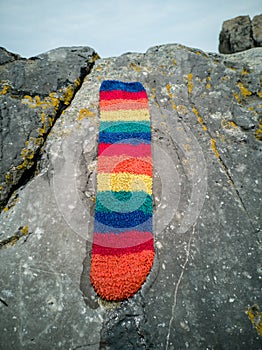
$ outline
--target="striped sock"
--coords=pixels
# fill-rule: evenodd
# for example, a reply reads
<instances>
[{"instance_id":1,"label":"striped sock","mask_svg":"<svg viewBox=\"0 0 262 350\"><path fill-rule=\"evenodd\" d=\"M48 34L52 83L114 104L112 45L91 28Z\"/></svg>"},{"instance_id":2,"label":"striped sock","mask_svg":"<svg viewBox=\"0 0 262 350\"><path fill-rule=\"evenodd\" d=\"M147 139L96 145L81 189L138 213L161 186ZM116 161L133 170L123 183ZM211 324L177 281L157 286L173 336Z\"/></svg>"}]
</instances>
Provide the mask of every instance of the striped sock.
<instances>
[{"instance_id":1,"label":"striped sock","mask_svg":"<svg viewBox=\"0 0 262 350\"><path fill-rule=\"evenodd\" d=\"M109 300L122 300L131 296L140 289L151 269L154 258L154 246L152 228L152 164L150 119L147 96L145 89L140 82L128 83L107 80L103 82L100 89L100 121L98 153L97 195L96 202L90 278L96 292L103 298Z\"/></svg>"}]
</instances>

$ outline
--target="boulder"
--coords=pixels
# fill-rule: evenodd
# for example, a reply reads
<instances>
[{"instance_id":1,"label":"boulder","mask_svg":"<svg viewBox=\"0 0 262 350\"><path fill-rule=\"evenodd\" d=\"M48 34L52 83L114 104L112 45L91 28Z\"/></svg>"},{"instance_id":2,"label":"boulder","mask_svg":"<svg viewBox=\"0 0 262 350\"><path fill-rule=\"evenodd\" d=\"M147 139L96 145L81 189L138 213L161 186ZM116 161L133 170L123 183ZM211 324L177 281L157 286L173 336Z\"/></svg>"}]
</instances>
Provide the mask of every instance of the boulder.
<instances>
[{"instance_id":1,"label":"boulder","mask_svg":"<svg viewBox=\"0 0 262 350\"><path fill-rule=\"evenodd\" d=\"M251 20L249 16L240 16L223 22L222 29L219 36L219 52L225 54L233 53L243 51L254 47L254 40L252 34L252 25Z\"/></svg>"},{"instance_id":2,"label":"boulder","mask_svg":"<svg viewBox=\"0 0 262 350\"><path fill-rule=\"evenodd\" d=\"M0 147L1 168L0 173L0 208L3 208L14 191L25 183L31 177L35 170L34 165L40 149L43 145L45 140L55 121L63 111L70 103L75 93L80 87L84 77L89 71L97 55L94 50L88 47L73 47L69 48L59 48L29 59L22 58L18 55L11 53L0 47L0 118L1 122Z\"/></svg>"},{"instance_id":3,"label":"boulder","mask_svg":"<svg viewBox=\"0 0 262 350\"><path fill-rule=\"evenodd\" d=\"M126 349L256 349L261 349L261 265L259 247L261 216L261 98L262 94L260 82L262 47L231 55L211 54L176 44L151 47L146 53L130 53L117 57L96 60L73 97L52 122L37 155L30 160L37 171L30 173L30 179L18 187L0 215L0 325L1 329L0 348L7 350L25 348L29 350L40 349ZM146 89L149 100L153 139L154 188L154 229L156 256L152 270L140 291L133 297L122 302L106 302L96 295L90 283L89 276L96 181L97 139L99 119L99 89L103 79L115 79L128 82L140 81ZM17 104L4 116L15 124L6 134L4 145L25 135L26 140L39 137L39 113L55 110L54 106L43 108L46 99L59 98L49 92L67 85L67 81L57 79L55 84L50 75L45 81L45 86L38 88L39 78L24 79L26 69L33 73L37 64L41 63L41 55L38 59L10 61L7 65L15 64L13 70L4 69L8 83L3 97L16 98ZM63 64L68 76L73 66L54 51L47 61L49 66ZM13 153L5 148L4 154L16 168L22 145L17 140ZM35 113L25 122L26 112L37 109ZM88 55L80 54L86 65ZM67 79L74 85L76 75ZM35 93L27 94L31 84ZM44 91L38 100L35 92ZM50 78L50 91L46 88ZM5 60L13 59L7 54Z\"/></svg>"},{"instance_id":4,"label":"boulder","mask_svg":"<svg viewBox=\"0 0 262 350\"><path fill-rule=\"evenodd\" d=\"M262 14L255 16L252 21L252 31L253 37L255 44L255 46L260 47L262 46Z\"/></svg>"}]
</instances>

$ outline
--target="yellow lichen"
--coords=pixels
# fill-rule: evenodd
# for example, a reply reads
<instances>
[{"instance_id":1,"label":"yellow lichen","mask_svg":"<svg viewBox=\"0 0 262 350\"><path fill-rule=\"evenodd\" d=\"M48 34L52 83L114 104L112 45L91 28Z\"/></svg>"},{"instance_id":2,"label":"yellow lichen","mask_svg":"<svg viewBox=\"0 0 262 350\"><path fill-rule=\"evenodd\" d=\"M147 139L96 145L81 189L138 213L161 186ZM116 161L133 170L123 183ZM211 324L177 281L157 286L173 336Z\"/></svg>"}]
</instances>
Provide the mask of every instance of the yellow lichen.
<instances>
[{"instance_id":1,"label":"yellow lichen","mask_svg":"<svg viewBox=\"0 0 262 350\"><path fill-rule=\"evenodd\" d=\"M222 119L221 124L222 127L226 129L234 129L238 128L236 123L232 121L224 119Z\"/></svg>"},{"instance_id":2,"label":"yellow lichen","mask_svg":"<svg viewBox=\"0 0 262 350\"><path fill-rule=\"evenodd\" d=\"M133 62L130 63L130 68L131 68L139 73L141 72L141 67Z\"/></svg>"},{"instance_id":3,"label":"yellow lichen","mask_svg":"<svg viewBox=\"0 0 262 350\"><path fill-rule=\"evenodd\" d=\"M15 245L15 244L19 239L20 237L17 235L16 235L12 237L11 238L5 246L11 246Z\"/></svg>"},{"instance_id":4,"label":"yellow lichen","mask_svg":"<svg viewBox=\"0 0 262 350\"><path fill-rule=\"evenodd\" d=\"M193 77L193 74L191 73L189 73L187 77L188 95L189 94L191 94L193 90L193 86L194 86L192 81Z\"/></svg>"},{"instance_id":5,"label":"yellow lichen","mask_svg":"<svg viewBox=\"0 0 262 350\"><path fill-rule=\"evenodd\" d=\"M5 212L6 212L10 209L8 207L4 207L3 210Z\"/></svg>"},{"instance_id":6,"label":"yellow lichen","mask_svg":"<svg viewBox=\"0 0 262 350\"><path fill-rule=\"evenodd\" d=\"M247 89L242 82L238 82L238 84L237 84L240 90L243 97L246 97L252 95L252 92Z\"/></svg>"},{"instance_id":7,"label":"yellow lichen","mask_svg":"<svg viewBox=\"0 0 262 350\"><path fill-rule=\"evenodd\" d=\"M156 97L156 88L152 88L151 93L152 98L155 99Z\"/></svg>"},{"instance_id":8,"label":"yellow lichen","mask_svg":"<svg viewBox=\"0 0 262 350\"><path fill-rule=\"evenodd\" d=\"M262 117L259 121L258 126L255 132L255 136L257 140L262 141Z\"/></svg>"},{"instance_id":9,"label":"yellow lichen","mask_svg":"<svg viewBox=\"0 0 262 350\"><path fill-rule=\"evenodd\" d=\"M175 103L173 101L174 96L171 91L172 86L171 85L169 82L166 86L168 95L169 96L171 105L173 109L176 109L177 107Z\"/></svg>"},{"instance_id":10,"label":"yellow lichen","mask_svg":"<svg viewBox=\"0 0 262 350\"><path fill-rule=\"evenodd\" d=\"M211 88L211 84L209 82L207 85L206 83L206 88L209 89Z\"/></svg>"},{"instance_id":11,"label":"yellow lichen","mask_svg":"<svg viewBox=\"0 0 262 350\"><path fill-rule=\"evenodd\" d=\"M97 60L101 58L100 57L96 52L89 60L89 63L93 63Z\"/></svg>"},{"instance_id":12,"label":"yellow lichen","mask_svg":"<svg viewBox=\"0 0 262 350\"><path fill-rule=\"evenodd\" d=\"M49 98L48 96L47 100L49 103L50 104L54 107L56 111L58 110L60 103L60 102L59 98L58 98L56 93L52 92L49 94Z\"/></svg>"},{"instance_id":13,"label":"yellow lichen","mask_svg":"<svg viewBox=\"0 0 262 350\"><path fill-rule=\"evenodd\" d=\"M41 121L44 125L45 121L45 114L43 111L41 114Z\"/></svg>"},{"instance_id":14,"label":"yellow lichen","mask_svg":"<svg viewBox=\"0 0 262 350\"><path fill-rule=\"evenodd\" d=\"M53 124L54 118L52 117L48 117L48 125L51 127Z\"/></svg>"},{"instance_id":15,"label":"yellow lichen","mask_svg":"<svg viewBox=\"0 0 262 350\"><path fill-rule=\"evenodd\" d=\"M251 73L250 72L244 68L242 68L241 74L244 75Z\"/></svg>"},{"instance_id":16,"label":"yellow lichen","mask_svg":"<svg viewBox=\"0 0 262 350\"><path fill-rule=\"evenodd\" d=\"M82 109L79 112L79 114L77 120L80 121L85 118L93 117L95 114L95 113L86 108Z\"/></svg>"},{"instance_id":17,"label":"yellow lichen","mask_svg":"<svg viewBox=\"0 0 262 350\"><path fill-rule=\"evenodd\" d=\"M31 167L33 164L33 159L35 155L34 150L25 148L23 148L21 152L21 156L23 160L23 162L17 166L18 171L19 170L23 169L27 169Z\"/></svg>"},{"instance_id":18,"label":"yellow lichen","mask_svg":"<svg viewBox=\"0 0 262 350\"><path fill-rule=\"evenodd\" d=\"M239 95L237 93L233 92L233 95L238 103L241 103L241 99Z\"/></svg>"},{"instance_id":19,"label":"yellow lichen","mask_svg":"<svg viewBox=\"0 0 262 350\"><path fill-rule=\"evenodd\" d=\"M174 59L173 58L172 63L176 66L177 65L177 61Z\"/></svg>"},{"instance_id":20,"label":"yellow lichen","mask_svg":"<svg viewBox=\"0 0 262 350\"><path fill-rule=\"evenodd\" d=\"M68 106L71 102L76 90L80 85L81 83L80 79L76 79L73 85L69 85L66 89L66 90L63 95L62 102L63 100L64 104Z\"/></svg>"},{"instance_id":21,"label":"yellow lichen","mask_svg":"<svg viewBox=\"0 0 262 350\"><path fill-rule=\"evenodd\" d=\"M262 91L258 91L258 94L259 98L262 98Z\"/></svg>"},{"instance_id":22,"label":"yellow lichen","mask_svg":"<svg viewBox=\"0 0 262 350\"><path fill-rule=\"evenodd\" d=\"M230 76L228 75L224 76L219 79L222 81L226 81L230 80Z\"/></svg>"},{"instance_id":23,"label":"yellow lichen","mask_svg":"<svg viewBox=\"0 0 262 350\"><path fill-rule=\"evenodd\" d=\"M23 235L27 235L28 233L28 226L26 225L25 227L24 225L21 229L21 231Z\"/></svg>"},{"instance_id":24,"label":"yellow lichen","mask_svg":"<svg viewBox=\"0 0 262 350\"><path fill-rule=\"evenodd\" d=\"M64 103L65 105L69 105L73 97L75 91L74 87L70 85L69 88L68 86L63 96Z\"/></svg>"},{"instance_id":25,"label":"yellow lichen","mask_svg":"<svg viewBox=\"0 0 262 350\"><path fill-rule=\"evenodd\" d=\"M200 116L199 112L196 107L192 107L192 110L196 116L198 121L201 125L203 130L206 131L207 131L207 128L202 117Z\"/></svg>"},{"instance_id":26,"label":"yellow lichen","mask_svg":"<svg viewBox=\"0 0 262 350\"><path fill-rule=\"evenodd\" d=\"M31 159L34 157L34 151L30 149L23 148L21 152L21 154L22 158L26 158Z\"/></svg>"},{"instance_id":27,"label":"yellow lichen","mask_svg":"<svg viewBox=\"0 0 262 350\"><path fill-rule=\"evenodd\" d=\"M211 148L215 154L216 157L219 158L220 158L220 155L217 149L216 145L216 141L215 139L212 139L210 140L211 144Z\"/></svg>"},{"instance_id":28,"label":"yellow lichen","mask_svg":"<svg viewBox=\"0 0 262 350\"><path fill-rule=\"evenodd\" d=\"M255 305L252 306L246 309L245 312L248 316L253 326L257 331L259 335L262 335L262 313L260 310L259 306L255 304Z\"/></svg>"},{"instance_id":29,"label":"yellow lichen","mask_svg":"<svg viewBox=\"0 0 262 350\"><path fill-rule=\"evenodd\" d=\"M194 51L195 54L200 55L203 57L208 58L208 55L203 52L199 51Z\"/></svg>"},{"instance_id":30,"label":"yellow lichen","mask_svg":"<svg viewBox=\"0 0 262 350\"><path fill-rule=\"evenodd\" d=\"M57 97L55 97L55 93L51 92L49 95L42 100L41 100L40 96L37 95L33 97L28 95L25 95L21 101L21 103L26 105L30 108L37 108L41 107L43 110L53 107L57 110L59 106L59 98Z\"/></svg>"},{"instance_id":31,"label":"yellow lichen","mask_svg":"<svg viewBox=\"0 0 262 350\"><path fill-rule=\"evenodd\" d=\"M6 84L5 84L0 92L0 95L4 95L8 93L12 88L10 85Z\"/></svg>"},{"instance_id":32,"label":"yellow lichen","mask_svg":"<svg viewBox=\"0 0 262 350\"><path fill-rule=\"evenodd\" d=\"M9 183L12 177L10 173L11 172L7 172L5 175L6 183Z\"/></svg>"}]
</instances>

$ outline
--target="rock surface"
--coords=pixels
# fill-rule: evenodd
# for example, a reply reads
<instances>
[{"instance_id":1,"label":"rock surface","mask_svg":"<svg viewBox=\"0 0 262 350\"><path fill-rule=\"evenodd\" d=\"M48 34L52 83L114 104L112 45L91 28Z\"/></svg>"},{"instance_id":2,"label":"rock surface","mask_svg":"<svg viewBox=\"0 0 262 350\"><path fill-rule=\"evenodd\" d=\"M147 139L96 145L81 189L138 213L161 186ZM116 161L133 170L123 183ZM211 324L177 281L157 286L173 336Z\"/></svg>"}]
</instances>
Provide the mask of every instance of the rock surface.
<instances>
[{"instance_id":1,"label":"rock surface","mask_svg":"<svg viewBox=\"0 0 262 350\"><path fill-rule=\"evenodd\" d=\"M33 171L40 149L55 121L69 104L84 78L92 66L96 54L93 49L86 47L74 47L70 48L59 48L29 59L25 59L17 55L8 52L0 47L0 126L1 130L0 147L1 168L0 173L0 209L4 207L14 190L23 185Z\"/></svg>"},{"instance_id":2,"label":"rock surface","mask_svg":"<svg viewBox=\"0 0 262 350\"><path fill-rule=\"evenodd\" d=\"M240 52L251 48L258 47L262 47L262 14L261 14L254 17L252 21L249 16L240 16L223 22L222 29L220 33L219 40L219 52L225 54L230 54Z\"/></svg>"},{"instance_id":3,"label":"rock surface","mask_svg":"<svg viewBox=\"0 0 262 350\"><path fill-rule=\"evenodd\" d=\"M144 54L129 53L118 57L97 60L69 105L54 123L35 162L37 171L27 184L16 191L16 201L1 212L0 261L0 349L11 349L113 349L261 349L261 339L255 328L259 329L259 313L254 317L252 311L261 308L261 261L259 257L259 237L261 221L261 100L262 94L260 81L262 48L257 48L234 55L215 55L178 45L164 45L151 48ZM98 108L100 83L105 79L142 82L148 93L153 134L154 188L155 211L154 216L155 247L157 254L152 271L143 287L132 299L119 303L105 302L96 296L89 282L89 273L95 189L97 135L99 118ZM6 54L4 60L12 60L12 54Z\"/></svg>"},{"instance_id":4,"label":"rock surface","mask_svg":"<svg viewBox=\"0 0 262 350\"><path fill-rule=\"evenodd\" d=\"M255 44L255 46L260 47L262 46L262 14L255 16L252 21L252 31Z\"/></svg>"}]
</instances>

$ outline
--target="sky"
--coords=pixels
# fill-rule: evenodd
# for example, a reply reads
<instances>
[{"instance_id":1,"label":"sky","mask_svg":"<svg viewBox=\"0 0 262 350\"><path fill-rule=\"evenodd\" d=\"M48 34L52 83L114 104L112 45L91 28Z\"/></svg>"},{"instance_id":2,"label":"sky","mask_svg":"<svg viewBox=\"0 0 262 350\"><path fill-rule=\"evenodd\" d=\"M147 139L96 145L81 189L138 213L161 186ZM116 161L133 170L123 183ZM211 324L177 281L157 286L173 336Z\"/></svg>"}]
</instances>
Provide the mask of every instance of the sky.
<instances>
[{"instance_id":1,"label":"sky","mask_svg":"<svg viewBox=\"0 0 262 350\"><path fill-rule=\"evenodd\" d=\"M218 52L218 40L223 21L241 15L248 15L252 18L255 15L262 13L262 0L257 0L0 0L0 45L8 50L19 54L24 57L31 57L57 47L64 46L90 46L102 57L118 56L126 52L144 52L150 47L157 45L171 43L177 43L211 52Z\"/></svg>"}]
</instances>

